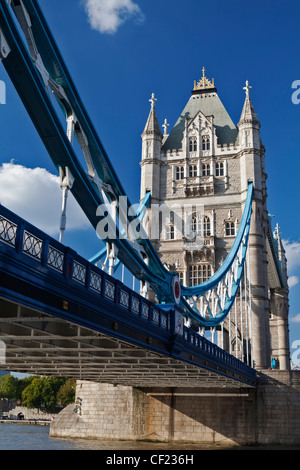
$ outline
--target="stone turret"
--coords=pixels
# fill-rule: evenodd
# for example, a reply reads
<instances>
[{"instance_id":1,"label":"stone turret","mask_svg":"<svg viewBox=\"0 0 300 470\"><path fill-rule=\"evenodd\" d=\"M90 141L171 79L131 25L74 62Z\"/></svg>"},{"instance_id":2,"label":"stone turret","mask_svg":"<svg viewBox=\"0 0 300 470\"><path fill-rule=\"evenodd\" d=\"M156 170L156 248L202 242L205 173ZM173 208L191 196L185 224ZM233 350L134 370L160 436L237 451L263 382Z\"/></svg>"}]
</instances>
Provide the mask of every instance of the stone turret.
<instances>
[{"instance_id":1,"label":"stone turret","mask_svg":"<svg viewBox=\"0 0 300 470\"><path fill-rule=\"evenodd\" d=\"M155 109L155 102L157 101L153 92L150 100L151 104L151 108L142 136L142 154L141 169L142 167L141 176L141 199L144 198L147 191L151 191L151 202L158 202L159 198L160 165L161 150L163 137L158 121Z\"/></svg>"},{"instance_id":2,"label":"stone turret","mask_svg":"<svg viewBox=\"0 0 300 470\"><path fill-rule=\"evenodd\" d=\"M247 80L244 89L246 93L245 101L238 126L239 131L240 153L241 195L242 207L245 200L249 180L253 182L254 190L252 209L252 216L249 240L250 272L252 286L253 338L253 358L256 369L267 369L270 365L270 340L268 285L267 235L268 217L266 202L265 180L266 176L264 170L264 148L261 142L260 133L260 123L255 112L251 101L249 92L251 88Z\"/></svg>"},{"instance_id":3,"label":"stone turret","mask_svg":"<svg viewBox=\"0 0 300 470\"><path fill-rule=\"evenodd\" d=\"M250 97L251 86L246 82L244 100L239 121L236 126L219 97L214 81L207 78L203 67L201 80L194 82L194 87L186 104L173 127L169 129L166 120L163 126L163 136L160 130L155 110L155 97L150 98L151 108L142 137L141 186L141 199L147 191L151 191L151 206L147 214L147 230L152 242L162 261L170 270L177 271L183 285L192 287L206 281L217 271L228 255L236 237L244 209L250 180L254 188L246 274L247 278L247 296L251 294L248 319L241 305L242 295L236 301L237 319L228 316L217 340L238 357L252 363L257 370L270 368L272 357L279 358L280 369L288 369L289 346L288 333L288 290L283 291L278 278L285 265L284 255L281 261L281 269L276 259L273 236L270 232L267 205L267 176L265 170L265 149L260 137L260 123ZM161 205L180 207L181 226L176 218L152 220L151 215L155 214L153 203ZM182 226L188 226L190 215L193 221L194 242L190 243L182 234ZM203 229L194 211L199 204L204 208ZM159 239L152 236L151 224L159 233ZM205 233L203 246L196 241ZM278 253L282 254L282 244ZM240 291L245 295L245 288Z\"/></svg>"},{"instance_id":4,"label":"stone turret","mask_svg":"<svg viewBox=\"0 0 300 470\"><path fill-rule=\"evenodd\" d=\"M273 235L280 269L280 277L276 286L275 282L270 290L270 309L271 317L270 321L272 345L272 355L277 360L279 369L288 370L290 365L289 336L288 314L289 312L289 294L287 270L287 264L284 247L282 242L278 224L277 224Z\"/></svg>"}]
</instances>

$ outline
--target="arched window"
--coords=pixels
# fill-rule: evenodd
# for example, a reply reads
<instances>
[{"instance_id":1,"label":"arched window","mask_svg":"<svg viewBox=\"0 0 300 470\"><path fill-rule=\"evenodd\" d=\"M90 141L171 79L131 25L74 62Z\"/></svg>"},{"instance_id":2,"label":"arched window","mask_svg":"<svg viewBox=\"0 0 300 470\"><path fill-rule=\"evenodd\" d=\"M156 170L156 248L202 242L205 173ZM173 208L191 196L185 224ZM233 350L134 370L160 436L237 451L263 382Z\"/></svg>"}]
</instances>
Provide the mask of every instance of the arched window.
<instances>
[{"instance_id":1,"label":"arched window","mask_svg":"<svg viewBox=\"0 0 300 470\"><path fill-rule=\"evenodd\" d=\"M206 237L210 236L211 234L211 229L210 218L207 216L206 215L203 219L203 236Z\"/></svg>"},{"instance_id":2,"label":"arched window","mask_svg":"<svg viewBox=\"0 0 300 470\"><path fill-rule=\"evenodd\" d=\"M202 149L203 151L210 150L210 137L208 135L204 135L202 138Z\"/></svg>"},{"instance_id":3,"label":"arched window","mask_svg":"<svg viewBox=\"0 0 300 470\"><path fill-rule=\"evenodd\" d=\"M189 267L189 286L192 287L200 284L208 280L212 275L212 270L211 265L207 264L200 264L198 265L193 265Z\"/></svg>"},{"instance_id":4,"label":"arched window","mask_svg":"<svg viewBox=\"0 0 300 470\"><path fill-rule=\"evenodd\" d=\"M197 151L197 138L195 137L191 137L189 140L189 150L190 152L194 152Z\"/></svg>"},{"instance_id":5,"label":"arched window","mask_svg":"<svg viewBox=\"0 0 300 470\"><path fill-rule=\"evenodd\" d=\"M176 167L176 180L179 180L184 178L184 168L183 166L181 167Z\"/></svg>"},{"instance_id":6,"label":"arched window","mask_svg":"<svg viewBox=\"0 0 300 470\"><path fill-rule=\"evenodd\" d=\"M203 164L202 167L202 176L210 176L210 164Z\"/></svg>"},{"instance_id":7,"label":"arched window","mask_svg":"<svg viewBox=\"0 0 300 470\"><path fill-rule=\"evenodd\" d=\"M235 236L236 232L235 226L235 222L230 222L230 221L225 223L225 232L226 236Z\"/></svg>"},{"instance_id":8,"label":"arched window","mask_svg":"<svg viewBox=\"0 0 300 470\"><path fill-rule=\"evenodd\" d=\"M197 165L190 165L189 168L189 177L196 177L197 175Z\"/></svg>"},{"instance_id":9,"label":"arched window","mask_svg":"<svg viewBox=\"0 0 300 470\"><path fill-rule=\"evenodd\" d=\"M182 285L184 282L184 273L182 272L178 272L179 280L181 283Z\"/></svg>"},{"instance_id":10,"label":"arched window","mask_svg":"<svg viewBox=\"0 0 300 470\"><path fill-rule=\"evenodd\" d=\"M174 224L170 224L166 226L166 235L165 239L168 240L174 240L175 238L175 229Z\"/></svg>"},{"instance_id":11,"label":"arched window","mask_svg":"<svg viewBox=\"0 0 300 470\"><path fill-rule=\"evenodd\" d=\"M191 231L193 235L197 235L205 237L209 237L211 234L211 224L210 219L207 215L203 217L199 215L193 215L191 221Z\"/></svg>"},{"instance_id":12,"label":"arched window","mask_svg":"<svg viewBox=\"0 0 300 470\"><path fill-rule=\"evenodd\" d=\"M191 225L191 231L193 235L202 233L201 232L201 218L198 217L200 216L194 215L192 216Z\"/></svg>"},{"instance_id":13,"label":"arched window","mask_svg":"<svg viewBox=\"0 0 300 470\"><path fill-rule=\"evenodd\" d=\"M220 162L222 163L216 163L216 176L224 176L224 163Z\"/></svg>"}]
</instances>

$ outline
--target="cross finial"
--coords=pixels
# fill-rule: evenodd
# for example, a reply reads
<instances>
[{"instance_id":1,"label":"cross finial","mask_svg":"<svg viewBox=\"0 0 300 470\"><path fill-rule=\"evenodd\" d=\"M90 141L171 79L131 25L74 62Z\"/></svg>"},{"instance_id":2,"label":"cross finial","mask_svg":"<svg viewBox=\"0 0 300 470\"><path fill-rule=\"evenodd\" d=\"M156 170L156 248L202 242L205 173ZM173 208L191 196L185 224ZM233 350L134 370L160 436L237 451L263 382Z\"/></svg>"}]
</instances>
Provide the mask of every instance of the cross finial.
<instances>
[{"instance_id":1,"label":"cross finial","mask_svg":"<svg viewBox=\"0 0 300 470\"><path fill-rule=\"evenodd\" d=\"M169 124L167 122L167 118L166 120L165 118L164 123L162 127L164 128L164 135L167 135L168 134L168 130Z\"/></svg>"},{"instance_id":2,"label":"cross finial","mask_svg":"<svg viewBox=\"0 0 300 470\"><path fill-rule=\"evenodd\" d=\"M152 92L152 96L150 100L148 101L152 103L151 104L152 110L155 106L155 102L158 100L155 98L155 94L153 93Z\"/></svg>"},{"instance_id":3,"label":"cross finial","mask_svg":"<svg viewBox=\"0 0 300 470\"><path fill-rule=\"evenodd\" d=\"M203 77L205 77L205 72L206 70L204 66L202 70L203 74Z\"/></svg>"},{"instance_id":4,"label":"cross finial","mask_svg":"<svg viewBox=\"0 0 300 470\"><path fill-rule=\"evenodd\" d=\"M252 90L252 86L249 86L249 82L247 79L246 84L247 85L243 88L246 92L246 96L249 97L249 92L251 88Z\"/></svg>"}]
</instances>

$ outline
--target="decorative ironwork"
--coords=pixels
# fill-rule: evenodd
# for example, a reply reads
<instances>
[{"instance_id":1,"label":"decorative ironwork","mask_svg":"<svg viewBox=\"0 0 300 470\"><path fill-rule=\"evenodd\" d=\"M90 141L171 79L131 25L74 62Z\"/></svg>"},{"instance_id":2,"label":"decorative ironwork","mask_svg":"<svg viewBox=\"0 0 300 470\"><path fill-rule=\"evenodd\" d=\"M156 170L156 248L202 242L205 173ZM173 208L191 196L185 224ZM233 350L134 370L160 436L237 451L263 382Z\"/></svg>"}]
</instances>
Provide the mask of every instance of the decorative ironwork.
<instances>
[{"instance_id":1,"label":"decorative ironwork","mask_svg":"<svg viewBox=\"0 0 300 470\"><path fill-rule=\"evenodd\" d=\"M205 69L203 66L202 72L203 74L201 79L197 84L195 80L194 83L194 90L196 90L209 89L214 88L215 84L214 83L214 79L211 80L213 81L209 81L205 75L206 70Z\"/></svg>"},{"instance_id":2,"label":"decorative ironwork","mask_svg":"<svg viewBox=\"0 0 300 470\"><path fill-rule=\"evenodd\" d=\"M74 260L73 269L73 279L83 284L85 284L86 273L86 269L85 266L81 265L81 264Z\"/></svg>"},{"instance_id":3,"label":"decorative ironwork","mask_svg":"<svg viewBox=\"0 0 300 470\"><path fill-rule=\"evenodd\" d=\"M101 293L102 280L101 276L97 274L92 271L91 272L90 283L90 287L94 290L100 293Z\"/></svg>"},{"instance_id":4,"label":"decorative ironwork","mask_svg":"<svg viewBox=\"0 0 300 470\"><path fill-rule=\"evenodd\" d=\"M105 285L105 296L112 300L114 300L115 292L115 285L112 283L106 280Z\"/></svg>"},{"instance_id":5,"label":"decorative ironwork","mask_svg":"<svg viewBox=\"0 0 300 470\"><path fill-rule=\"evenodd\" d=\"M167 316L163 314L161 314L161 327L165 329L167 329L168 325L167 318Z\"/></svg>"},{"instance_id":6,"label":"decorative ironwork","mask_svg":"<svg viewBox=\"0 0 300 470\"><path fill-rule=\"evenodd\" d=\"M143 303L142 304L142 317L146 319L150 318L149 317L149 306Z\"/></svg>"},{"instance_id":7,"label":"decorative ironwork","mask_svg":"<svg viewBox=\"0 0 300 470\"><path fill-rule=\"evenodd\" d=\"M43 243L41 239L38 238L30 233L26 231L24 231L23 246L23 253L24 253L31 256L36 259L41 260L42 252L42 247Z\"/></svg>"},{"instance_id":8,"label":"decorative ironwork","mask_svg":"<svg viewBox=\"0 0 300 470\"><path fill-rule=\"evenodd\" d=\"M5 242L12 246L15 246L16 242L17 225L16 225L7 219L3 217L0 217L0 240Z\"/></svg>"},{"instance_id":9,"label":"decorative ironwork","mask_svg":"<svg viewBox=\"0 0 300 470\"><path fill-rule=\"evenodd\" d=\"M152 316L152 321L156 324L158 325L159 323L159 312L157 310L153 309Z\"/></svg>"},{"instance_id":10,"label":"decorative ironwork","mask_svg":"<svg viewBox=\"0 0 300 470\"><path fill-rule=\"evenodd\" d=\"M51 246L49 246L47 264L54 269L58 270L59 272L63 272L64 260L64 253Z\"/></svg>"},{"instance_id":11,"label":"decorative ironwork","mask_svg":"<svg viewBox=\"0 0 300 470\"><path fill-rule=\"evenodd\" d=\"M134 313L139 314L140 308L140 304L139 300L135 297L133 295L132 300L132 304L131 308Z\"/></svg>"},{"instance_id":12,"label":"decorative ironwork","mask_svg":"<svg viewBox=\"0 0 300 470\"><path fill-rule=\"evenodd\" d=\"M120 304L126 308L129 308L129 294L126 292L122 290L121 289L120 296Z\"/></svg>"}]
</instances>

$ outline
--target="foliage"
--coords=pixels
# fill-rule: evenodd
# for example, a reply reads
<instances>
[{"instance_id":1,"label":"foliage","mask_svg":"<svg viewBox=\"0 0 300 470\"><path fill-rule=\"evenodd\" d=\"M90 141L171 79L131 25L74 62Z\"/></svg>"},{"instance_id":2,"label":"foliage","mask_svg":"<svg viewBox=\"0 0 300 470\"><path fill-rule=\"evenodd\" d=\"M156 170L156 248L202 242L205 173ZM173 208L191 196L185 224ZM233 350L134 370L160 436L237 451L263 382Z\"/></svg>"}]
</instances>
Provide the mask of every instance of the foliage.
<instances>
[{"instance_id":1,"label":"foliage","mask_svg":"<svg viewBox=\"0 0 300 470\"><path fill-rule=\"evenodd\" d=\"M0 398L15 399L19 401L21 405L30 408L44 408L48 410L52 410L58 406L63 407L75 402L76 380L63 378L51 377L29 376L19 379L11 375L6 375L1 377L0 378Z\"/></svg>"},{"instance_id":2,"label":"foliage","mask_svg":"<svg viewBox=\"0 0 300 470\"><path fill-rule=\"evenodd\" d=\"M63 407L67 406L67 405L75 402L76 382L76 380L72 379L68 379L61 387L58 392L57 396L57 400Z\"/></svg>"},{"instance_id":3,"label":"foliage","mask_svg":"<svg viewBox=\"0 0 300 470\"><path fill-rule=\"evenodd\" d=\"M30 384L23 390L22 395L22 405L29 408L41 408L43 402L42 391L42 382L43 381L38 378L34 378Z\"/></svg>"},{"instance_id":4,"label":"foliage","mask_svg":"<svg viewBox=\"0 0 300 470\"><path fill-rule=\"evenodd\" d=\"M22 393L25 388L30 385L33 380L38 378L40 377L36 376L32 375L33 376L27 376L23 378L17 380L17 384L16 397L14 397L18 400L21 400L22 396Z\"/></svg>"},{"instance_id":5,"label":"foliage","mask_svg":"<svg viewBox=\"0 0 300 470\"><path fill-rule=\"evenodd\" d=\"M17 379L11 375L5 375L0 377L0 398L5 398L10 399L15 398L17 389Z\"/></svg>"},{"instance_id":6,"label":"foliage","mask_svg":"<svg viewBox=\"0 0 300 470\"><path fill-rule=\"evenodd\" d=\"M40 377L38 378L34 378L31 382L23 391L21 396L22 398L22 405L31 408L38 408L45 407L46 409L50 409L54 408L57 404L57 395L60 388L65 382L65 378L47 377Z\"/></svg>"}]
</instances>

